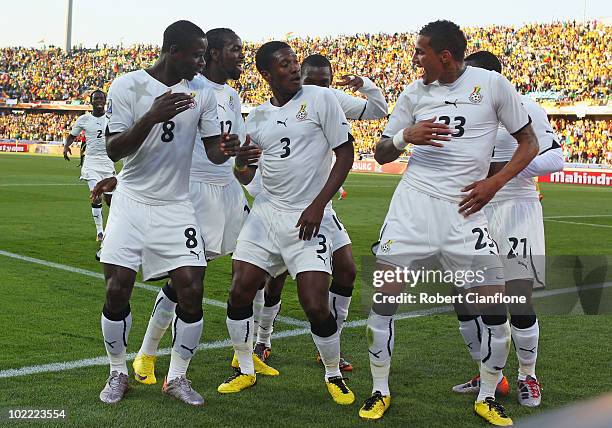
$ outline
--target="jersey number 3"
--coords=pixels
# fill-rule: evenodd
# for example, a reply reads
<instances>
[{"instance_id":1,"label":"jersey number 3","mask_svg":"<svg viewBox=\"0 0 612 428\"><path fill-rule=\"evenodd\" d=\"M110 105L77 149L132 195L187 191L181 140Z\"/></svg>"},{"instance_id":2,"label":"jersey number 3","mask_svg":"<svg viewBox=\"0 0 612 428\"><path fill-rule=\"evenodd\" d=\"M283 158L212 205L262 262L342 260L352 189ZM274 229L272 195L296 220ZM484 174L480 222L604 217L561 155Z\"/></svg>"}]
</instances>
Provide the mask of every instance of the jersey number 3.
<instances>
[{"instance_id":1,"label":"jersey number 3","mask_svg":"<svg viewBox=\"0 0 612 428\"><path fill-rule=\"evenodd\" d=\"M280 142L284 144L286 144L281 148L285 151L280 155L280 158L285 158L289 156L290 154L290 139L285 137L286 138L281 138Z\"/></svg>"}]
</instances>

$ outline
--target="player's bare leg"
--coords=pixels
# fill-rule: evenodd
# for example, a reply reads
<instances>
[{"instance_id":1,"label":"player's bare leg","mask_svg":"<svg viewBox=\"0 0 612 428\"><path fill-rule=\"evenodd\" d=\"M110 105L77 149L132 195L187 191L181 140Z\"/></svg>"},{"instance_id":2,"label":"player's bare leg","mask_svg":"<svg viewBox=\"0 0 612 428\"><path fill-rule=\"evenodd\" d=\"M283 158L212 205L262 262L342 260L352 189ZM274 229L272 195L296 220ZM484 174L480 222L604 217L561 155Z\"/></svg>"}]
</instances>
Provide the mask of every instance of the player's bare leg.
<instances>
[{"instance_id":1,"label":"player's bare leg","mask_svg":"<svg viewBox=\"0 0 612 428\"><path fill-rule=\"evenodd\" d=\"M110 375L104 388L100 394L100 400L108 404L118 403L123 397L128 388L128 374L126 362L126 351L129 333L132 322L132 317L129 302L137 272L124 267L108 264L103 264L106 284L106 298L101 317L101 325L103 337L110 365Z\"/></svg>"},{"instance_id":2,"label":"player's bare leg","mask_svg":"<svg viewBox=\"0 0 612 428\"><path fill-rule=\"evenodd\" d=\"M310 323L312 336L325 368L325 381L329 392L336 403L343 405L353 404L355 398L353 393L347 387L341 374L339 366L340 356L340 337L336 321L330 310L328 302L330 275L325 272L317 271L300 272L296 277L298 288L298 295L300 303Z\"/></svg>"},{"instance_id":3,"label":"player's bare leg","mask_svg":"<svg viewBox=\"0 0 612 428\"><path fill-rule=\"evenodd\" d=\"M531 301L533 285L533 280L513 280L506 283L506 294L513 296L525 296L528 301L524 304L509 304L508 309L511 315L511 333L519 363L517 386L518 401L522 405L528 407L538 407L541 402L541 388L535 373L539 339L539 324Z\"/></svg>"}]
</instances>

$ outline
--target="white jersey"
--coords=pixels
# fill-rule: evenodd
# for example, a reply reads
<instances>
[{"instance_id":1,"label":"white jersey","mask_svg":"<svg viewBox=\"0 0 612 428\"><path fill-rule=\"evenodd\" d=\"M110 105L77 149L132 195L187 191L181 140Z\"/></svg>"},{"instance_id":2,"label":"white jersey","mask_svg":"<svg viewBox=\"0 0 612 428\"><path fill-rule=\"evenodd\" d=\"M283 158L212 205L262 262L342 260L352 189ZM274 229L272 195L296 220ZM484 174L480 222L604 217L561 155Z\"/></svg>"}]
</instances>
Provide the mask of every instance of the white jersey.
<instances>
[{"instance_id":1,"label":"white jersey","mask_svg":"<svg viewBox=\"0 0 612 428\"><path fill-rule=\"evenodd\" d=\"M189 175L195 139L197 130L204 137L219 135L219 125L216 109L216 100L210 88L198 88L191 82L184 80L170 87L165 85L154 78L143 69L123 75L113 81L108 94L107 125L109 133L117 133L125 131L150 110L155 98L170 90L194 95L194 105L166 122L155 124L143 143L135 153L124 158L124 167L118 176L118 184L115 192L127 194L132 199L148 204L160 205L189 199Z\"/></svg>"},{"instance_id":2,"label":"white jersey","mask_svg":"<svg viewBox=\"0 0 612 428\"><path fill-rule=\"evenodd\" d=\"M262 192L257 196L266 199L278 209L291 211L302 210L308 206L321 191L329 176L331 165L331 151L348 141L350 128L344 114L331 90L316 86L306 85L287 103L281 107L276 107L268 101L252 110L246 119L246 129L253 142L261 148L263 160L260 164L262 179Z\"/></svg>"},{"instance_id":3,"label":"white jersey","mask_svg":"<svg viewBox=\"0 0 612 428\"><path fill-rule=\"evenodd\" d=\"M222 85L211 81L204 76L198 75L191 81L195 85L209 86L212 89L216 99L216 103L217 113L220 125L220 132L225 132L238 135L241 142L244 142L246 133L244 121L241 114L241 104L239 95L232 87L226 84ZM231 158L222 164L218 165L210 161L198 134L194 148L190 177L191 181L199 181L217 185L226 185L235 179L232 171L235 158Z\"/></svg>"},{"instance_id":4,"label":"white jersey","mask_svg":"<svg viewBox=\"0 0 612 428\"><path fill-rule=\"evenodd\" d=\"M556 143L556 138L547 116L546 111L530 98L526 96L521 96L521 100L529 115L532 121L532 125L539 144L539 154L558 146ZM496 194L492 200L494 202L511 199L526 198L538 199L539 198L533 178L529 177L514 177L501 189ZM501 124L497 133L497 137L492 158L492 162L506 162L511 159L518 146L518 142Z\"/></svg>"},{"instance_id":5,"label":"white jersey","mask_svg":"<svg viewBox=\"0 0 612 428\"><path fill-rule=\"evenodd\" d=\"M339 89L331 88L347 118L357 120L367 120L380 119L386 117L388 113L388 105L381 91L371 80L366 77L362 77L364 85L357 91L364 94L368 99L365 99L353 96Z\"/></svg>"},{"instance_id":6,"label":"white jersey","mask_svg":"<svg viewBox=\"0 0 612 428\"><path fill-rule=\"evenodd\" d=\"M468 66L464 72L455 82L445 85L436 81L426 86L420 79L407 86L398 99L383 135L391 137L407 127L421 121L433 118L438 122L447 124L453 132L451 140L443 143L444 147L421 145L414 146L408 167L402 178L403 184L437 198L458 202L465 196L461 189L478 180L486 178L497 133L498 126L500 122L514 134L529 124L530 119L520 100L519 95L509 81L498 73Z\"/></svg>"},{"instance_id":7,"label":"white jersey","mask_svg":"<svg viewBox=\"0 0 612 428\"><path fill-rule=\"evenodd\" d=\"M87 147L87 157L92 158L96 158L101 161L110 161L107 154L106 147L104 129L105 131L105 116L96 117L90 113L86 113L78 118L69 134L76 137L84 130Z\"/></svg>"},{"instance_id":8,"label":"white jersey","mask_svg":"<svg viewBox=\"0 0 612 428\"><path fill-rule=\"evenodd\" d=\"M387 103L380 89L368 78L362 77L364 85L358 90L366 95L368 100L353 96L341 90L330 88L340 104L342 110L348 119L359 120L372 120L386 117L388 113L388 108ZM245 186L250 195L254 197L261 192L262 189L260 169L258 168L253 179L249 184ZM332 153L332 167L335 162L335 154ZM260 159L259 165L261 166L262 160Z\"/></svg>"}]
</instances>

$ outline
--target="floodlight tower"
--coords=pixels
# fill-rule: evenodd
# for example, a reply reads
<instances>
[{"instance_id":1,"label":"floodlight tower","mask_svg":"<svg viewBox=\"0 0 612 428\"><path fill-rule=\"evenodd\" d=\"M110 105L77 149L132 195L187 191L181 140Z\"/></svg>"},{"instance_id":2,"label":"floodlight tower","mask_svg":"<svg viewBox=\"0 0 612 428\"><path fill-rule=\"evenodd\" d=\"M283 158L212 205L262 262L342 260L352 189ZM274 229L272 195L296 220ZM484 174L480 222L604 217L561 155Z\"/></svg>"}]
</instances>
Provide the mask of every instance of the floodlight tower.
<instances>
[{"instance_id":1,"label":"floodlight tower","mask_svg":"<svg viewBox=\"0 0 612 428\"><path fill-rule=\"evenodd\" d=\"M71 51L71 44L72 22L72 16L73 0L66 0L66 19L65 42L65 50L68 55Z\"/></svg>"}]
</instances>

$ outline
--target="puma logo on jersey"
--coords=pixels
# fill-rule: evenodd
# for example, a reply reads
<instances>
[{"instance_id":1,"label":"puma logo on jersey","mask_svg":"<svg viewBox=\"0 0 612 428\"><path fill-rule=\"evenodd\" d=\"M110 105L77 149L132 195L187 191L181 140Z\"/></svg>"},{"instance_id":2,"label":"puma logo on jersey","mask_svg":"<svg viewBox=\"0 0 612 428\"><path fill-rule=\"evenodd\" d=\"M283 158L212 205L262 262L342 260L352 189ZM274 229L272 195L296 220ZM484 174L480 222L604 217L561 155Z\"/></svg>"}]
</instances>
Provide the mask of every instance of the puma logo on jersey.
<instances>
[{"instance_id":1,"label":"puma logo on jersey","mask_svg":"<svg viewBox=\"0 0 612 428\"><path fill-rule=\"evenodd\" d=\"M448 101L445 100L445 104L448 105L453 105L457 108L458 108L457 105L457 100L458 102L457 98L454 102Z\"/></svg>"},{"instance_id":2,"label":"puma logo on jersey","mask_svg":"<svg viewBox=\"0 0 612 428\"><path fill-rule=\"evenodd\" d=\"M200 251L196 253L195 251L191 250L190 249L190 253L196 256L199 261L200 253L202 253L202 251Z\"/></svg>"},{"instance_id":3,"label":"puma logo on jersey","mask_svg":"<svg viewBox=\"0 0 612 428\"><path fill-rule=\"evenodd\" d=\"M518 264L522 266L526 269L528 269L528 267L526 263L522 261L517 261Z\"/></svg>"},{"instance_id":4,"label":"puma logo on jersey","mask_svg":"<svg viewBox=\"0 0 612 428\"><path fill-rule=\"evenodd\" d=\"M276 120L278 121L275 123L280 124L281 124L285 126L286 128L287 126L286 122L288 121L288 118L286 118L285 121Z\"/></svg>"},{"instance_id":5,"label":"puma logo on jersey","mask_svg":"<svg viewBox=\"0 0 612 428\"><path fill-rule=\"evenodd\" d=\"M223 109L224 112L226 112L226 109L223 105L219 104L218 103L218 108L219 106L222 110Z\"/></svg>"},{"instance_id":6,"label":"puma logo on jersey","mask_svg":"<svg viewBox=\"0 0 612 428\"><path fill-rule=\"evenodd\" d=\"M326 263L326 259L321 256L322 255L317 255L317 259L318 258L322 260L324 264Z\"/></svg>"},{"instance_id":7,"label":"puma logo on jersey","mask_svg":"<svg viewBox=\"0 0 612 428\"><path fill-rule=\"evenodd\" d=\"M187 350L193 355L197 347L198 346L191 348L189 348L184 345L181 345L181 348L183 348Z\"/></svg>"}]
</instances>

